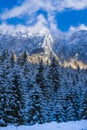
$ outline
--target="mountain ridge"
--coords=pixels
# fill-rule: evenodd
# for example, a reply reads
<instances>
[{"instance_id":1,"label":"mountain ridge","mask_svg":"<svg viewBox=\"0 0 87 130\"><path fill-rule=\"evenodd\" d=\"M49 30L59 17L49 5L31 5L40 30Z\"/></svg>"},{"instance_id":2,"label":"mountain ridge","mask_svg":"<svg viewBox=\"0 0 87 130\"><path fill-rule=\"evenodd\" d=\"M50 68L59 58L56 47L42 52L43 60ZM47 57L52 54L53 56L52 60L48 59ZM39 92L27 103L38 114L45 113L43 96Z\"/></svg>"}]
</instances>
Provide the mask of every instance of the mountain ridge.
<instances>
[{"instance_id":1,"label":"mountain ridge","mask_svg":"<svg viewBox=\"0 0 87 130\"><path fill-rule=\"evenodd\" d=\"M75 68L74 66L75 69L77 65L78 67L80 62L81 69L82 68L87 68L86 66L87 64L87 37L86 39L87 34L87 30L78 30L74 31L71 33L64 33L60 32L53 34L50 31L46 30L42 31L36 34L32 34L31 32L16 32L12 33L3 31L1 32L0 30L0 49L1 51L5 49L7 49L10 53L13 49L17 54L24 52L22 51L26 51L32 56L33 54L36 55L38 54L42 56L47 56L50 60L50 57L54 56L59 62L59 63L63 65L66 64L65 66L69 66L70 65L75 64ZM85 67L81 67L83 66L85 66ZM72 62L73 60L73 64ZM81 65L82 63L82 66Z\"/></svg>"}]
</instances>

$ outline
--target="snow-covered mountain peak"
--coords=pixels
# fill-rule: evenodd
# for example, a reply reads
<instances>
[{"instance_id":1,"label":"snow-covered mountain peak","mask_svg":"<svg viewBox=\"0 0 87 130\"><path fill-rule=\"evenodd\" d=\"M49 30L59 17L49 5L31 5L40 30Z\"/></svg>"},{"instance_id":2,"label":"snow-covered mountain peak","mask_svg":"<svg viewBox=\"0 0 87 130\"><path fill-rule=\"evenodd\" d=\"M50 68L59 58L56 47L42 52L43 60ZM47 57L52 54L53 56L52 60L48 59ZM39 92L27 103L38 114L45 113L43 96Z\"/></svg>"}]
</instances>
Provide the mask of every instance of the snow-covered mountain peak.
<instances>
[{"instance_id":1,"label":"snow-covered mountain peak","mask_svg":"<svg viewBox=\"0 0 87 130\"><path fill-rule=\"evenodd\" d=\"M43 36L49 34L50 34L50 30L43 28L42 30L36 33L31 33L34 35Z\"/></svg>"},{"instance_id":2,"label":"snow-covered mountain peak","mask_svg":"<svg viewBox=\"0 0 87 130\"><path fill-rule=\"evenodd\" d=\"M27 38L28 37L41 36L45 36L46 34L50 34L50 31L47 29L43 28L41 31L37 32L33 32L28 30L29 31L21 30L22 31L17 30L13 32L14 31L1 30L0 29L0 34L5 35L10 35L14 37Z\"/></svg>"},{"instance_id":3,"label":"snow-covered mountain peak","mask_svg":"<svg viewBox=\"0 0 87 130\"><path fill-rule=\"evenodd\" d=\"M45 52L46 54L52 50L53 38L51 34L50 33L46 33L45 36L42 46L45 50Z\"/></svg>"}]
</instances>

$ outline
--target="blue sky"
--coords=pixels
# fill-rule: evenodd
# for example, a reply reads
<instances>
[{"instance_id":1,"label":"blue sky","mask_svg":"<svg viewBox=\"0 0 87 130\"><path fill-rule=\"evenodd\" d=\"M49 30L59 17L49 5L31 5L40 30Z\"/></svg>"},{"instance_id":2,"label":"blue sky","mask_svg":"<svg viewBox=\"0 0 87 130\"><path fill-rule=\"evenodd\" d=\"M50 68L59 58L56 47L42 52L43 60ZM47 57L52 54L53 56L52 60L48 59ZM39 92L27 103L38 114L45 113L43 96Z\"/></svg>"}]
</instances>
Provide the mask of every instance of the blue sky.
<instances>
[{"instance_id":1,"label":"blue sky","mask_svg":"<svg viewBox=\"0 0 87 130\"><path fill-rule=\"evenodd\" d=\"M12 30L21 30L19 29L26 30L39 31L44 28L53 31L62 30L60 31L66 32L72 28L73 29L81 28L82 29L86 29L87 31L87 0L0 0L0 31L1 29Z\"/></svg>"},{"instance_id":2,"label":"blue sky","mask_svg":"<svg viewBox=\"0 0 87 130\"><path fill-rule=\"evenodd\" d=\"M85 9L81 10L77 11L79 10L69 10L59 13L56 15L56 19L58 23L58 27L63 31L67 31L70 27L71 26L77 27L78 26L82 24L85 24L87 27L87 9Z\"/></svg>"}]
</instances>

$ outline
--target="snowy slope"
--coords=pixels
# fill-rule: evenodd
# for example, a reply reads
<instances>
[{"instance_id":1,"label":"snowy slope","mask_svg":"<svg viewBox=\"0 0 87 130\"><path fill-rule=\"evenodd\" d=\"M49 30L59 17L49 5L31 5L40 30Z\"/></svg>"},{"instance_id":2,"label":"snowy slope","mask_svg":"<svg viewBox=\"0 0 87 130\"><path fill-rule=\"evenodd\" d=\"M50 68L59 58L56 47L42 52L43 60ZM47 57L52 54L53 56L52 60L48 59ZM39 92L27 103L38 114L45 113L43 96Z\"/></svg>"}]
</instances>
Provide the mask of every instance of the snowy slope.
<instances>
[{"instance_id":1,"label":"snowy slope","mask_svg":"<svg viewBox=\"0 0 87 130\"><path fill-rule=\"evenodd\" d=\"M61 123L51 122L53 123L48 123L40 125L38 124L31 126L22 126L16 127L18 126L14 127L16 126L11 126L0 128L0 130L87 130L87 120L81 120L83 121L78 121L74 122L73 120L73 122Z\"/></svg>"},{"instance_id":2,"label":"snowy slope","mask_svg":"<svg viewBox=\"0 0 87 130\"><path fill-rule=\"evenodd\" d=\"M59 56L60 60L64 60L62 61L66 60L69 61L71 58L80 60L86 63L87 63L87 59L86 61L87 57L87 31L85 30L78 30L71 33L68 33L64 34L54 37L54 45L52 47L53 51Z\"/></svg>"}]
</instances>

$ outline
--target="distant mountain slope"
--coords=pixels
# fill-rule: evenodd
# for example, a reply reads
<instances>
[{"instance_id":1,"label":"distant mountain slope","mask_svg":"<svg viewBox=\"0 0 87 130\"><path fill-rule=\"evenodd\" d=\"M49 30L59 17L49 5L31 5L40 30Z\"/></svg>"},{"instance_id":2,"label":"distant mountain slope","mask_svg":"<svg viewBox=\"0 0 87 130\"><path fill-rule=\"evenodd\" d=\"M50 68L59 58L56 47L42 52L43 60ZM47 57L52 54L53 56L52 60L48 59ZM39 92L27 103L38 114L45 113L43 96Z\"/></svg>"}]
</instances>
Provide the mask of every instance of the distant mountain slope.
<instances>
[{"instance_id":1,"label":"distant mountain slope","mask_svg":"<svg viewBox=\"0 0 87 130\"><path fill-rule=\"evenodd\" d=\"M86 66L87 62L87 31L85 30L76 30L78 31L74 31L70 34L68 33L64 34L59 32L58 34L52 34L48 31L40 32L37 34L32 34L29 32L18 32L10 34L11 33L5 32L0 31L0 51L2 51L6 49L10 52L13 50L18 54L18 53L22 53L23 51L27 51L29 54L30 55L34 54L35 55L39 54L40 55L46 56L50 58L51 56L55 56L59 61L62 64L66 63L65 67L71 65L71 61L75 62L77 66L83 64L82 66ZM85 67L80 67L83 68ZM79 64L80 63L82 64Z\"/></svg>"}]
</instances>

